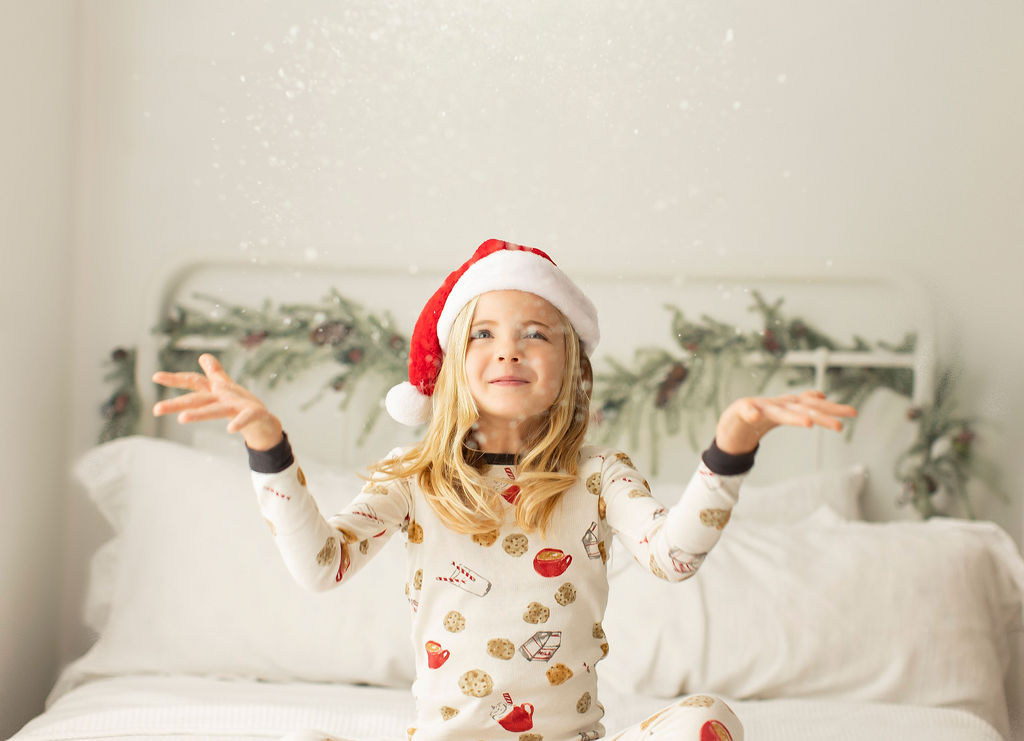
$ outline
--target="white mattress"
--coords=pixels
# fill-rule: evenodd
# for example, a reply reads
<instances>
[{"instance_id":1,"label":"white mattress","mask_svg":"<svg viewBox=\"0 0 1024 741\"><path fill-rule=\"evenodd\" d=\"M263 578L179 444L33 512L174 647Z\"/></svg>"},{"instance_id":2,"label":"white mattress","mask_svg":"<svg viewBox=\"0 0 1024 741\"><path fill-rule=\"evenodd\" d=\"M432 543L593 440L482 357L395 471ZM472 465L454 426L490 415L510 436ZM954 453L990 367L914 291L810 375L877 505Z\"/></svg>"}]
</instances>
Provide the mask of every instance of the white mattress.
<instances>
[{"instance_id":1,"label":"white mattress","mask_svg":"<svg viewBox=\"0 0 1024 741\"><path fill-rule=\"evenodd\" d=\"M131 676L93 680L58 698L43 715L30 722L11 741L107 739L130 740L214 738L232 740L276 738L296 729L314 728L361 741L404 740L413 715L412 697L406 690L342 685L288 684L222 680L183 676ZM730 703L743 721L749 741L864 741L888 738L912 741L1002 741L998 733L977 717L957 710L875 704L858 704L816 700L775 700ZM610 732L642 719L668 702L657 698L625 697L602 688L602 700L609 712L604 721Z\"/></svg>"}]
</instances>

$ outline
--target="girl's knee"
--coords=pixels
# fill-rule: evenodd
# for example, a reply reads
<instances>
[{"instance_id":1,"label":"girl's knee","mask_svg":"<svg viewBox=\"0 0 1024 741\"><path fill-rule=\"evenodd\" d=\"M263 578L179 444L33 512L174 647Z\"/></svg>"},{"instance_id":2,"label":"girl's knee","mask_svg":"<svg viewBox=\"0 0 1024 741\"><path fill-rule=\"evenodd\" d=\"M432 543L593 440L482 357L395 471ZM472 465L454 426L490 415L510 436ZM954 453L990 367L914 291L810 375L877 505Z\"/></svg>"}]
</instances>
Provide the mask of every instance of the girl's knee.
<instances>
[{"instance_id":1,"label":"girl's knee","mask_svg":"<svg viewBox=\"0 0 1024 741\"><path fill-rule=\"evenodd\" d=\"M722 699L706 694L699 694L683 698L676 703L663 709L640 724L641 739L684 739L688 741L743 741L744 733L743 727L738 718L729 706Z\"/></svg>"},{"instance_id":2,"label":"girl's knee","mask_svg":"<svg viewBox=\"0 0 1024 741\"><path fill-rule=\"evenodd\" d=\"M700 741L743 741L744 729L739 719L726 702L720 698L705 694L698 694L684 698L677 703L677 707L688 716L690 720L699 726L699 735L694 737Z\"/></svg>"}]
</instances>

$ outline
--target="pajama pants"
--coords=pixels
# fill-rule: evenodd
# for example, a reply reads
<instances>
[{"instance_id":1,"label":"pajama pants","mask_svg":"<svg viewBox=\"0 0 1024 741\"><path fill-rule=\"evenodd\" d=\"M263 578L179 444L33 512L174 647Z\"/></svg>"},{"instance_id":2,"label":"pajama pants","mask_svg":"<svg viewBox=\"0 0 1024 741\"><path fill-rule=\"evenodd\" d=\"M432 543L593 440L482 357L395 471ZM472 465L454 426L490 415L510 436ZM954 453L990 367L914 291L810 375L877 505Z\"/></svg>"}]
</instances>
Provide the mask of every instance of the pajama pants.
<instances>
[{"instance_id":1,"label":"pajama pants","mask_svg":"<svg viewBox=\"0 0 1024 741\"><path fill-rule=\"evenodd\" d=\"M624 730L605 736L608 741L743 741L744 735L742 724L725 702L718 698L708 695L692 695L666 707L642 721L630 726ZM314 731L300 731L286 735L281 741L351 741L347 739ZM570 740L579 741L579 735Z\"/></svg>"}]
</instances>

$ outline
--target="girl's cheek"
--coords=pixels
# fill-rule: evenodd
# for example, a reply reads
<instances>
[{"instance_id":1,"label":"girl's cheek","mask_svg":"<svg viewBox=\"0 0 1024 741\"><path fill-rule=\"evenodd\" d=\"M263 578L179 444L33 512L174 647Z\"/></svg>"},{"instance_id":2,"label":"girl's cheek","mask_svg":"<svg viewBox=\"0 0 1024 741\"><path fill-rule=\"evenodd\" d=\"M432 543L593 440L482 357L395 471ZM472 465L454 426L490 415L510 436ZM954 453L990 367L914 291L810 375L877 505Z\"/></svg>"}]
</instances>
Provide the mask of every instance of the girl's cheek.
<instances>
[{"instance_id":1,"label":"girl's cheek","mask_svg":"<svg viewBox=\"0 0 1024 741\"><path fill-rule=\"evenodd\" d=\"M561 383L558 381L552 381L545 384L544 388L547 393L552 394L556 396L561 389Z\"/></svg>"}]
</instances>

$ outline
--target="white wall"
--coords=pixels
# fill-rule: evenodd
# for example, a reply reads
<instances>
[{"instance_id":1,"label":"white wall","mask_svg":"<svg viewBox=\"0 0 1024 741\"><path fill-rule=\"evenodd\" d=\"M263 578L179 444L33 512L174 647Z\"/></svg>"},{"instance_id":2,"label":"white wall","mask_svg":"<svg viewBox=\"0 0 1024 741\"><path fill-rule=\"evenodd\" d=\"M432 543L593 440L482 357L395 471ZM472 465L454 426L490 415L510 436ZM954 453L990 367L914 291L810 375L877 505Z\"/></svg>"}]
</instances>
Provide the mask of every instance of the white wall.
<instances>
[{"instance_id":1,"label":"white wall","mask_svg":"<svg viewBox=\"0 0 1024 741\"><path fill-rule=\"evenodd\" d=\"M78 380L71 392L72 453L82 452L96 437L104 357L149 327L147 291L163 265L182 250L232 257L453 267L483 238L497 236L549 249L570 272L600 261L635 269L740 263L754 259L803 260L832 271L863 261L906 271L926 284L939 313L942 353L963 360L963 409L991 421L981 432L985 453L999 461L1013 504L981 507L1021 541L1024 422L1024 350L1020 336L1024 177L1024 6L1015 0L890 3L625 2L501 3L202 0L108 0L83 4L78 32L79 169L75 187L74 367Z\"/></svg>"},{"instance_id":2,"label":"white wall","mask_svg":"<svg viewBox=\"0 0 1024 741\"><path fill-rule=\"evenodd\" d=\"M42 708L42 700L55 679L57 667L56 627L60 601L62 530L69 421L71 341L70 320L70 222L72 147L72 81L74 5L60 0L43 0L30 3L0 2L0 83L5 99L0 127L0 242L3 246L3 290L0 294L0 331L4 360L0 367L0 387L4 392L4 414L0 434L0 467L4 472L4 485L0 490L0 674L0 737L7 737Z\"/></svg>"},{"instance_id":3,"label":"white wall","mask_svg":"<svg viewBox=\"0 0 1024 741\"><path fill-rule=\"evenodd\" d=\"M1023 263L1024 123L1024 8L1018 2L866 3L593 3L423 3L139 2L110 0L87 6L84 29L83 178L79 185L81 267L75 331L81 342L76 368L87 376L75 404L78 448L94 435L99 358L137 332L146 283L168 257L186 249L235 257L412 264L449 269L485 237L498 236L550 249L571 271L604 259L637 269L794 258L837 271L856 261L892 266L924 281L940 313L943 353L964 357L964 407L995 425L982 431L987 454L1003 460L1014 505L984 507L1021 539L1021 464L1013 452L1024 439L1018 374L1024 362L1010 319L1024 306L1017 284Z\"/></svg>"}]
</instances>

